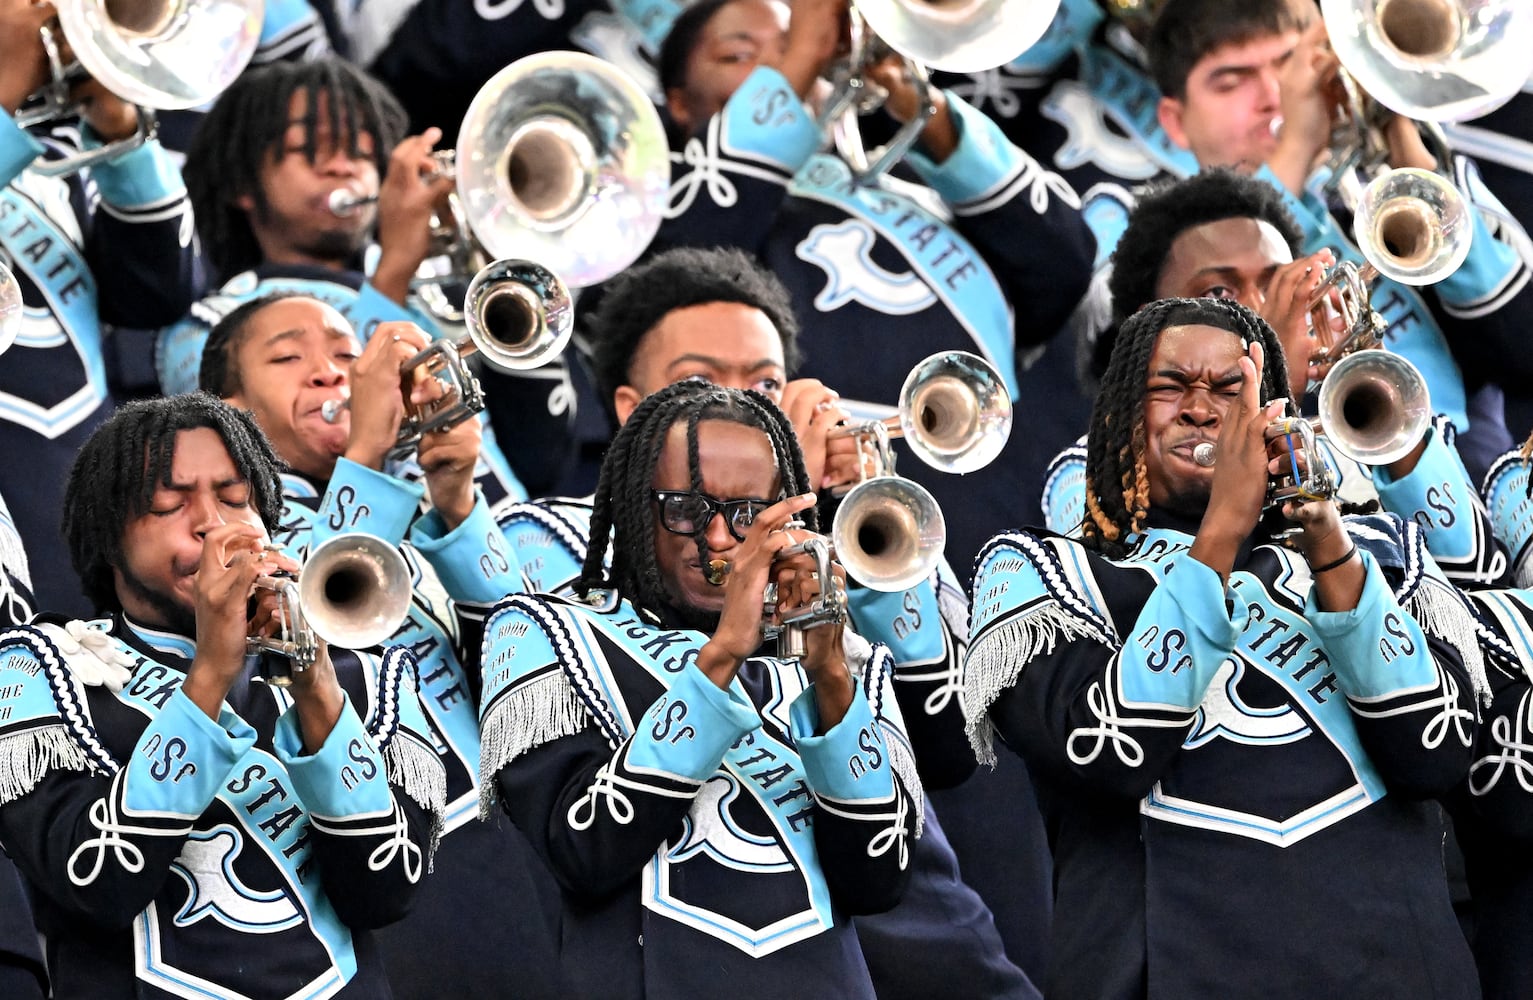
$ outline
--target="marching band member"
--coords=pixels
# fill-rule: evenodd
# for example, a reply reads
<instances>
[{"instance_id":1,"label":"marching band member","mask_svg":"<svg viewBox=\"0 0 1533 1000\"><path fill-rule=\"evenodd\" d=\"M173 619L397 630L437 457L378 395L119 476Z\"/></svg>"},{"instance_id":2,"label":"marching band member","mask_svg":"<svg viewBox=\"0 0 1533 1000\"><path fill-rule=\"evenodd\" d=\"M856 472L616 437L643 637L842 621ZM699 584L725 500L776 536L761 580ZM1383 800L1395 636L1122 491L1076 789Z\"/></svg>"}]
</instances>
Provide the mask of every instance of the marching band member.
<instances>
[{"instance_id":1,"label":"marching band member","mask_svg":"<svg viewBox=\"0 0 1533 1000\"><path fill-rule=\"evenodd\" d=\"M833 435L844 416L833 392L814 379L788 379L798 363L797 327L786 288L774 276L739 250L679 248L656 255L611 281L590 317L593 378L617 429L651 396L671 384L690 379L759 392L784 409L804 455L808 479L824 495L837 486L856 481L862 456L852 437ZM923 836L913 845L911 881L901 902L888 912L854 919L873 982L881 999L929 997L957 978L977 997L1034 997L1037 991L1005 954L987 906L959 875L957 860L928 801ZM934 788L953 786L973 771L958 700L959 667L967 631L963 592L945 561L928 579L902 592L886 593L850 583L847 595L850 624L864 638L887 645L894 663L893 684L924 784ZM568 593L580 576L590 549L591 502L566 497L515 504L500 520L532 592ZM822 520L830 518L833 504L820 504ZM1014 803L1007 813L1027 815ZM1023 892L1019 881L1008 892Z\"/></svg>"},{"instance_id":2,"label":"marching band member","mask_svg":"<svg viewBox=\"0 0 1533 1000\"><path fill-rule=\"evenodd\" d=\"M1328 250L1300 256L1301 235L1279 192L1268 183L1215 168L1143 195L1118 242L1110 284L1115 325L1157 298L1230 298L1262 315L1276 331L1284 352L1291 400L1304 400L1310 378L1321 373L1309 366L1318 341L1310 329L1309 304L1333 260ZM1326 435L1317 442L1337 479L1337 497L1348 505L1374 502L1423 528L1426 545L1445 575L1460 585L1489 585L1501 580L1509 568L1506 553L1492 532L1486 508L1456 452L1452 425L1440 414L1409 453L1386 466L1368 467L1340 452ZM1046 480L1043 504L1048 528L1073 534L1085 520L1085 446L1081 441L1055 458ZM1113 338L1104 336L1098 343L1111 349Z\"/></svg>"},{"instance_id":3,"label":"marching band member","mask_svg":"<svg viewBox=\"0 0 1533 1000\"><path fill-rule=\"evenodd\" d=\"M75 86L74 96L86 100L78 124L59 122L48 131L19 129L15 115L25 101L51 79L50 64L38 30L56 15L51 4L0 1L0 265L10 266L26 303L22 329L0 366L0 454L26 457L28 476L8 479L6 488L17 528L30 552L35 590L44 607L77 614L87 613L58 537L57 523L67 471L80 445L117 404L108 381L108 326L159 327L183 314L198 292L194 247L182 234L190 224L184 184L164 148L154 139L77 173L47 177L35 167L136 134L138 111L91 79Z\"/></svg>"},{"instance_id":4,"label":"marching band member","mask_svg":"<svg viewBox=\"0 0 1533 1000\"><path fill-rule=\"evenodd\" d=\"M297 564L268 548L281 509L276 456L249 418L206 395L192 395L125 405L87 440L72 471L62 520L72 559L88 597L106 617L88 622L48 618L0 634L0 694L5 700L9 770L0 799L0 840L33 888L56 998L205 993L376 997L388 991L370 929L400 918L427 870L443 803L443 775L416 695L414 662L408 650L390 649L381 658L319 643L312 662L280 690L253 668L246 637L272 634L282 613L257 578L295 569Z\"/></svg>"},{"instance_id":5,"label":"marching band member","mask_svg":"<svg viewBox=\"0 0 1533 1000\"><path fill-rule=\"evenodd\" d=\"M1303 231L1305 253L1327 248L1360 266L1365 259L1350 234L1350 219L1339 220L1321 188L1327 175L1313 166L1330 147L1336 58L1324 48L1325 27L1308 0L1261 0L1233 5L1214 0L1166 0L1148 42L1151 68L1163 93L1160 120L1172 139L1193 152L1203 167L1230 166L1278 184ZM1494 392L1478 407L1471 391L1487 383L1518 386L1533 374L1523 363L1522 339L1533 304L1528 278L1533 245L1522 228L1480 182L1475 165L1461 157L1439 165L1423 145L1413 123L1397 116L1386 132L1391 151L1390 165L1447 170L1468 202L1472 236L1468 258L1458 270L1424 292L1381 275L1372 289L1374 306L1387 322L1386 346L1410 360L1425 377L1436 409L1445 414L1459 433L1459 450L1477 478L1510 442Z\"/></svg>"},{"instance_id":6,"label":"marching band member","mask_svg":"<svg viewBox=\"0 0 1533 1000\"><path fill-rule=\"evenodd\" d=\"M882 646L843 648L843 616L804 631L805 653L796 661L760 655L764 608L776 622L811 604L829 584L808 554L779 560L779 553L815 530L814 502L791 425L766 398L690 380L666 387L639 404L614 440L603 468L592 519L593 542L574 598L513 595L486 623L482 774L486 785L554 872L563 892L561 965L568 997L681 998L715 993L721 982L749 983L755 997L875 996L847 914L880 911L896 904L909 877L911 841L920 834L920 784L890 685L889 653ZM769 580L777 585L775 604L763 604ZM838 564L825 577L844 578Z\"/></svg>"},{"instance_id":7,"label":"marching band member","mask_svg":"<svg viewBox=\"0 0 1533 1000\"><path fill-rule=\"evenodd\" d=\"M1056 899L1048 997L1100 1000L1152 996L1309 997L1319 995L1478 997L1473 963L1451 909L1441 860L1441 827L1433 797L1455 786L1469 765L1481 678L1473 620L1455 591L1437 573L1414 525L1389 515L1343 521L1330 500L1293 501L1264 513L1269 475L1284 467L1268 429L1286 411L1287 372L1274 331L1240 304L1175 298L1146 306L1121 328L1093 416L1088 445L1087 518L1081 541L1028 531L998 536L980 558L965 684L976 750L985 757L997 732L1024 760L1037 781L1055 855ZM1285 523L1299 528L1291 549L1274 538ZM1199 443L1215 446L1212 468L1197 461Z\"/></svg>"},{"instance_id":8,"label":"marching band member","mask_svg":"<svg viewBox=\"0 0 1533 1000\"><path fill-rule=\"evenodd\" d=\"M368 532L397 547L409 570L412 604L389 643L410 649L416 658L426 725L448 776L443 835L432 880L420 889L410 915L376 935L394 992L398 998L491 995L503 988L506 962L519 969L519 997L554 998L552 919L556 891L519 833L507 826L476 823L480 793L478 711L479 657L484 616L495 603L521 587L520 576L474 476L481 429L473 418L421 436L417 451L425 486L391 475L384 460L397 443L404 410L403 389L413 378L400 371L429 341L424 331L410 323L382 322L364 348L338 311L319 300L294 293L272 293L242 304L214 327L202 358L201 387L251 414L289 470L283 477L284 517L278 538L296 554L346 532ZM479 931L464 936L440 933L471 910ZM344 400L349 404L335 424L321 419L320 407Z\"/></svg>"},{"instance_id":9,"label":"marching band member","mask_svg":"<svg viewBox=\"0 0 1533 1000\"><path fill-rule=\"evenodd\" d=\"M1026 351L1062 330L1089 283L1094 246L1075 191L1007 140L994 123L952 94L933 88L935 110L897 175L859 182L840 156L818 152L825 137L806 101L838 50L848 12L844 0L808 0L788 6L768 0L707 0L678 14L661 51L659 67L668 113L676 129L670 214L656 238L657 245L737 245L757 255L790 287L802 325L807 374L836 385L854 416L885 415L907 372L935 350L961 349L987 357L1001 373L1014 399ZM948 556L963 567L984 539L979 518L1016 517L1027 479L1009 459L1012 452L959 482L914 467L908 473L933 493L949 516ZM898 120L918 113L917 93L894 63L882 63L869 76L891 92L885 108Z\"/></svg>"}]
</instances>

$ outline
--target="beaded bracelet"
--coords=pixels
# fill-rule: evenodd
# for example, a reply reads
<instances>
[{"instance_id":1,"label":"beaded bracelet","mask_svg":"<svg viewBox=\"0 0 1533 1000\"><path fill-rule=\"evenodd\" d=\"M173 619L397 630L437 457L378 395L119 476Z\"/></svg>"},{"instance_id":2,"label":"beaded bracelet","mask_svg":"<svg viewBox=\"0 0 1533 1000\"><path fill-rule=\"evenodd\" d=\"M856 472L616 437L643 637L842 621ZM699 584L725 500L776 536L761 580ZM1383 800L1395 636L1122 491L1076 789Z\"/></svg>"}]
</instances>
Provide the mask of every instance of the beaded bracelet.
<instances>
[{"instance_id":1,"label":"beaded bracelet","mask_svg":"<svg viewBox=\"0 0 1533 1000\"><path fill-rule=\"evenodd\" d=\"M1346 553L1341 557L1322 566L1316 567L1311 567L1311 572L1312 576L1336 569L1352 559L1357 552L1357 546L1353 542Z\"/></svg>"}]
</instances>

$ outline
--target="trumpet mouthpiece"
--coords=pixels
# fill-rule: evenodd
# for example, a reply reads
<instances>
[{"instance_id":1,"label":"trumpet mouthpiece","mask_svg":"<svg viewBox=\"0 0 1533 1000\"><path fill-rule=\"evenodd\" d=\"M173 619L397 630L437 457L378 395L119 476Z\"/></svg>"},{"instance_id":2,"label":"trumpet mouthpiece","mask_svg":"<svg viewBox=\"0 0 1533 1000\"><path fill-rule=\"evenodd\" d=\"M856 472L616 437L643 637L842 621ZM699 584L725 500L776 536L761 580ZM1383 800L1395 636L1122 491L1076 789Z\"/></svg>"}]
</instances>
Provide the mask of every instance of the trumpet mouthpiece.
<instances>
[{"instance_id":1,"label":"trumpet mouthpiece","mask_svg":"<svg viewBox=\"0 0 1533 1000\"><path fill-rule=\"evenodd\" d=\"M723 586L730 569L730 564L727 560L719 559L709 560L705 575L708 583L714 586Z\"/></svg>"},{"instance_id":2,"label":"trumpet mouthpiece","mask_svg":"<svg viewBox=\"0 0 1533 1000\"><path fill-rule=\"evenodd\" d=\"M1193 450L1193 458L1196 464L1206 468L1213 467L1215 463L1215 446L1207 441L1198 443Z\"/></svg>"}]
</instances>

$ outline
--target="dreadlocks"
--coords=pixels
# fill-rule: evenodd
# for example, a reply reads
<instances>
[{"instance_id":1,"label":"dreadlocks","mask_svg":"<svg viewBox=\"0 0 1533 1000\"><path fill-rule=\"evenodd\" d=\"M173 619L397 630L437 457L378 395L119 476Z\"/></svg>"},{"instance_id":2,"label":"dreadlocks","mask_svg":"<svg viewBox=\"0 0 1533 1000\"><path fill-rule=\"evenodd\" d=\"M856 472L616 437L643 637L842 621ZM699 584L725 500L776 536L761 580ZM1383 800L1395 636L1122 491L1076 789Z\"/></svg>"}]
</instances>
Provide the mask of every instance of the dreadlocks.
<instances>
[{"instance_id":1,"label":"dreadlocks","mask_svg":"<svg viewBox=\"0 0 1533 1000\"><path fill-rule=\"evenodd\" d=\"M234 203L241 196L253 198L255 213L266 213L268 205L261 181L261 169L272 157L281 157L293 94L306 94L303 153L312 164L319 155L321 109L326 113L330 140L354 156L360 155L359 137L366 132L374 141L372 158L381 177L391 151L403 136L407 119L401 106L383 85L338 56L303 63L278 62L250 70L224 91L202 121L188 148L183 173L202 245L219 283L260 263L263 256L250 228L246 211Z\"/></svg>"},{"instance_id":2,"label":"dreadlocks","mask_svg":"<svg viewBox=\"0 0 1533 1000\"><path fill-rule=\"evenodd\" d=\"M119 609L112 570L123 563L122 537L126 524L148 511L156 487L169 483L177 432L208 427L220 436L239 474L250 484L250 500L270 533L276 529L282 506L278 458L251 417L210 395L197 393L129 402L117 410L81 447L68 477L61 526L75 571L83 583L85 595L100 612Z\"/></svg>"},{"instance_id":3,"label":"dreadlocks","mask_svg":"<svg viewBox=\"0 0 1533 1000\"><path fill-rule=\"evenodd\" d=\"M667 386L643 400L615 436L601 469L590 526L591 543L576 590L582 596L599 587L613 588L640 608L653 611L670 604L655 558L655 518L651 494L655 474L670 427L685 420L692 491L702 492L702 473L698 459L697 425L704 420L720 420L757 428L769 438L786 497L810 492L808 477L795 433L786 416L767 398L753 391L722 388L697 380L687 380ZM707 542L700 531L696 539L702 565L708 564ZM818 530L817 517L811 508L800 515L810 530ZM610 575L603 571L609 548L612 554Z\"/></svg>"},{"instance_id":4,"label":"dreadlocks","mask_svg":"<svg viewBox=\"0 0 1533 1000\"><path fill-rule=\"evenodd\" d=\"M1093 409L1087 445L1086 490L1086 517L1082 525L1084 545L1116 559L1127 553L1129 537L1141 530L1149 508L1144 412L1149 360L1161 332L1172 326L1207 325L1236 334L1244 344L1261 343L1265 352L1260 399L1264 403L1288 394L1288 374L1281 345L1273 329L1255 313L1234 301L1215 299L1167 299L1151 303L1132 315L1121 327Z\"/></svg>"}]
</instances>

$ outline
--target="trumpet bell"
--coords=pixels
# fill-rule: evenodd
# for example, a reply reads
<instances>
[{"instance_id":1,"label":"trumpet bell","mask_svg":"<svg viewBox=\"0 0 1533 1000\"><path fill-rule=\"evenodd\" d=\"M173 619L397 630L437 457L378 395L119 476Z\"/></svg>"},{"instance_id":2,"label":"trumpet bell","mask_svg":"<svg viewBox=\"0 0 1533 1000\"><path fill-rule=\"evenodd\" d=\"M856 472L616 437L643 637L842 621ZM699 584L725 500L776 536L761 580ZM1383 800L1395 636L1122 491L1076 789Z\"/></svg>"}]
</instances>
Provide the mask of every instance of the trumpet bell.
<instances>
[{"instance_id":1,"label":"trumpet bell","mask_svg":"<svg viewBox=\"0 0 1533 1000\"><path fill-rule=\"evenodd\" d=\"M545 52L523 58L500 71L477 93L463 121L456 155L458 192L473 233L495 258L528 257L543 262L572 287L585 287L613 276L638 258L660 227L670 183L669 150L660 117L642 87L608 62L580 52Z\"/></svg>"},{"instance_id":2,"label":"trumpet bell","mask_svg":"<svg viewBox=\"0 0 1533 1000\"><path fill-rule=\"evenodd\" d=\"M958 73L971 73L992 69L1013 60L1041 38L1055 16L1061 0L856 0L856 9L876 35L894 51L928 67Z\"/></svg>"},{"instance_id":3,"label":"trumpet bell","mask_svg":"<svg viewBox=\"0 0 1533 1000\"><path fill-rule=\"evenodd\" d=\"M840 503L831 529L836 556L849 575L871 589L890 593L905 590L930 576L941 557L946 541L945 521L939 506L928 490L911 480L890 476L869 479L855 486Z\"/></svg>"},{"instance_id":4,"label":"trumpet bell","mask_svg":"<svg viewBox=\"0 0 1533 1000\"><path fill-rule=\"evenodd\" d=\"M1370 96L1391 110L1417 121L1454 122L1480 117L1510 100L1533 73L1533 6L1525 0L1322 0L1321 8L1332 46L1344 67Z\"/></svg>"},{"instance_id":5,"label":"trumpet bell","mask_svg":"<svg viewBox=\"0 0 1533 1000\"><path fill-rule=\"evenodd\" d=\"M930 355L909 372L902 387L898 405L902 435L921 460L942 472L964 474L985 467L999 454L1008 439L1012 420L1012 403L1000 375L986 359L966 352L956 351Z\"/></svg>"},{"instance_id":6,"label":"trumpet bell","mask_svg":"<svg viewBox=\"0 0 1533 1000\"><path fill-rule=\"evenodd\" d=\"M1354 353L1337 362L1322 382L1318 402L1320 421L1324 434L1340 452L1367 466L1385 466L1406 456L1420 440L1431 420L1429 394L1423 376L1408 359L1385 350L1367 350Z\"/></svg>"},{"instance_id":7,"label":"trumpet bell","mask_svg":"<svg viewBox=\"0 0 1533 1000\"><path fill-rule=\"evenodd\" d=\"M390 543L370 534L352 532L334 536L313 549L303 566L299 581L299 598L303 614L313 632L338 647L361 650L385 642L399 627L409 608L412 578L402 556Z\"/></svg>"},{"instance_id":8,"label":"trumpet bell","mask_svg":"<svg viewBox=\"0 0 1533 1000\"><path fill-rule=\"evenodd\" d=\"M479 271L469 284L463 308L468 335L487 362L505 371L523 371L540 367L563 351L571 337L574 317L571 297L564 283L550 270L529 260L497 260Z\"/></svg>"},{"instance_id":9,"label":"trumpet bell","mask_svg":"<svg viewBox=\"0 0 1533 1000\"><path fill-rule=\"evenodd\" d=\"M83 68L111 92L136 106L165 110L193 108L211 101L243 71L257 48L264 11L264 0L56 0L55 8L65 36Z\"/></svg>"},{"instance_id":10,"label":"trumpet bell","mask_svg":"<svg viewBox=\"0 0 1533 1000\"><path fill-rule=\"evenodd\" d=\"M1423 285L1439 282L1456 271L1468 255L1472 238L1472 225L1465 200L1451 183L1435 172L1413 168L1402 168L1386 172L1373 180L1365 190L1354 217L1354 233L1359 247L1378 272L1404 284Z\"/></svg>"}]
</instances>

